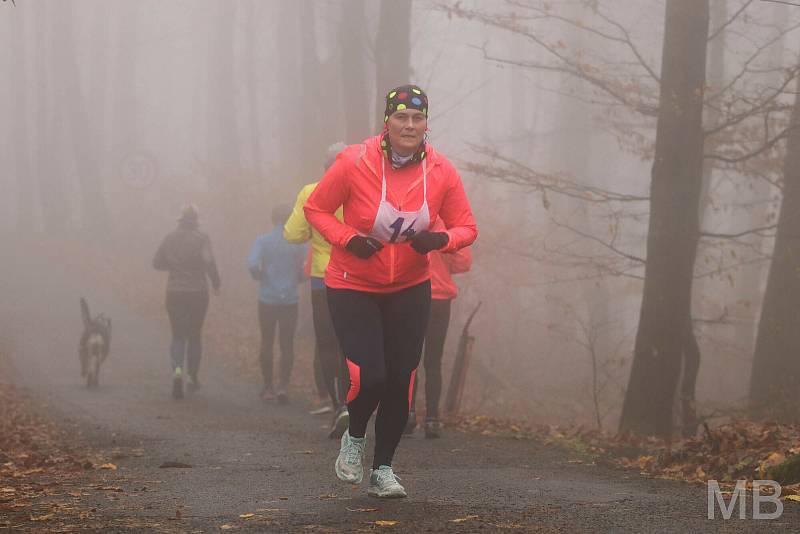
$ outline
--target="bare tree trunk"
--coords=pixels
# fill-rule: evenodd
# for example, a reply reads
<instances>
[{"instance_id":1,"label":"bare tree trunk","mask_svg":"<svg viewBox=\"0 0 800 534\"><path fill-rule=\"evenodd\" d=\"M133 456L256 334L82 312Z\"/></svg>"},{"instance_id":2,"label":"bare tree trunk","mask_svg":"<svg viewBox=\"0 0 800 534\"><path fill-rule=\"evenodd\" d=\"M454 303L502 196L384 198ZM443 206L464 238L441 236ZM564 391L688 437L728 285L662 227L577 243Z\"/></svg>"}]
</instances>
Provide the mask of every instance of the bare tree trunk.
<instances>
[{"instance_id":1,"label":"bare tree trunk","mask_svg":"<svg viewBox=\"0 0 800 534\"><path fill-rule=\"evenodd\" d=\"M324 105L324 97L321 65L317 55L317 38L313 23L300 41L301 60L300 65L300 81L302 91L301 118L305 131L302 135L303 139L298 141L306 148L304 157L298 158L301 165L297 172L302 178L303 184L312 181L322 174L326 147L337 140L334 133L330 132L324 127L323 116L327 117L327 112ZM303 0L297 3L299 21L314 21L318 3L309 0Z\"/></svg>"},{"instance_id":2,"label":"bare tree trunk","mask_svg":"<svg viewBox=\"0 0 800 534\"><path fill-rule=\"evenodd\" d=\"M691 292L699 229L698 210L702 178L703 152L702 118L709 16L709 0L667 0L666 8L659 109L651 187L650 214L644 288L633 363L619 430L667 436L672 434L672 410L691 311Z\"/></svg>"},{"instance_id":3,"label":"bare tree trunk","mask_svg":"<svg viewBox=\"0 0 800 534\"><path fill-rule=\"evenodd\" d=\"M726 33L723 29L708 45L707 80L708 90L715 92L721 90L724 82L725 64ZM711 183L713 172L713 163L708 159L703 166L703 178L699 210L699 219L702 223L712 202L710 195ZM710 20L713 27L721 27L728 19L727 0L711 0L710 7ZM717 108L710 106L704 112L704 124L709 128L718 124L720 114Z\"/></svg>"},{"instance_id":4,"label":"bare tree trunk","mask_svg":"<svg viewBox=\"0 0 800 534\"><path fill-rule=\"evenodd\" d=\"M12 143L15 159L15 168L17 192L17 208L16 219L17 229L21 232L27 232L33 229L34 223L34 195L32 179L28 115L28 91L31 86L28 82L27 69L27 47L25 17L20 15L11 24L11 41L14 47L14 54L11 60L13 64L13 72L9 78L13 99L11 120L13 125Z\"/></svg>"},{"instance_id":5,"label":"bare tree trunk","mask_svg":"<svg viewBox=\"0 0 800 534\"><path fill-rule=\"evenodd\" d=\"M51 33L52 27L49 20L50 16L51 4L44 2L36 4L36 26L33 35L35 39L34 56L36 85L36 158L37 164L36 168L44 229L51 234L58 234L65 230L69 220L69 206L65 198L62 178L55 173L53 142L55 131L60 127L51 98L53 85L50 76L51 69L50 60Z\"/></svg>"},{"instance_id":6,"label":"bare tree trunk","mask_svg":"<svg viewBox=\"0 0 800 534\"><path fill-rule=\"evenodd\" d=\"M581 83L570 74L562 74L553 134L551 153L556 160L552 166L555 171L565 171L572 176L576 182L589 186L601 185L592 182L592 110L584 103L567 95L581 94ZM601 405L602 400L599 395L598 368L609 356L607 351L609 304L608 283L603 279L578 282L581 301L575 313L585 318L585 328L592 375L591 389L588 393L593 405L597 427L602 428L601 411L605 411ZM569 198L550 198L551 221L548 227L548 234L557 232L556 220L562 222L569 216L570 222L588 233L596 222L590 218L589 206L582 202L576 203ZM563 41L571 43L578 51L586 46L586 32L579 28L569 27L563 37ZM551 305L550 316L559 321L565 315L560 305ZM585 243L587 254L600 256L602 252L595 243ZM571 14L576 20L580 18L583 7L576 3ZM557 290L545 299L554 303L559 303Z\"/></svg>"},{"instance_id":7,"label":"bare tree trunk","mask_svg":"<svg viewBox=\"0 0 800 534\"><path fill-rule=\"evenodd\" d=\"M680 410L679 415L682 434L686 437L693 436L696 432L698 423L696 413L696 383L700 365L701 353L693 322L690 318L686 333L686 344L684 348L680 392ZM710 91L719 91L724 84L726 36L726 32L722 31L709 43L707 65L707 84ZM698 217L702 228L712 202L710 194L713 177L713 166L710 160L704 162ZM713 27L721 27L728 19L727 0L710 0L710 20ZM719 121L719 113L715 107L709 107L704 114L704 123L707 128L715 126ZM704 285L702 281L697 281L693 290L695 305L702 300Z\"/></svg>"},{"instance_id":8,"label":"bare tree trunk","mask_svg":"<svg viewBox=\"0 0 800 534\"><path fill-rule=\"evenodd\" d=\"M256 74L261 63L258 53L256 39L262 28L257 0L251 0L246 4L245 41L244 47L246 70L246 92L249 111L248 115L249 127L251 159L254 171L261 178L262 171L261 143L262 139L260 121L262 111L259 100L260 91L257 82Z\"/></svg>"},{"instance_id":9,"label":"bare tree trunk","mask_svg":"<svg viewBox=\"0 0 800 534\"><path fill-rule=\"evenodd\" d=\"M278 88L278 93L281 104L277 114L279 129L278 141L280 148L281 160L278 164L280 172L288 178L303 177L300 169L303 165L302 160L308 152L304 147L304 135L310 132L308 126L301 123L306 113L312 111L305 109L304 93L308 89L302 86L302 67L305 33L311 29L304 26L301 31L300 14L308 0L275 3L273 7L276 11L275 50L277 54L281 82ZM316 103L317 113L324 113L325 104Z\"/></svg>"},{"instance_id":10,"label":"bare tree trunk","mask_svg":"<svg viewBox=\"0 0 800 534\"><path fill-rule=\"evenodd\" d=\"M371 134L375 129L370 120L370 111L373 107L370 102L370 94L367 83L366 60L364 53L367 41L365 11L365 0L350 0L342 3L341 19L339 29L338 38L341 51L343 99L343 105L346 123L345 132L345 142L350 143L360 142Z\"/></svg>"},{"instance_id":11,"label":"bare tree trunk","mask_svg":"<svg viewBox=\"0 0 800 534\"><path fill-rule=\"evenodd\" d=\"M140 7L135 3L122 4L115 9L121 9L115 44L112 103L113 109L111 131L112 143L111 148L117 167L131 151L140 148L135 145L139 137L138 102L136 91L138 75L137 49L139 34Z\"/></svg>"},{"instance_id":12,"label":"bare tree trunk","mask_svg":"<svg viewBox=\"0 0 800 534\"><path fill-rule=\"evenodd\" d=\"M739 280L740 300L749 304L744 315L745 323L736 331L737 347L741 347L749 357L754 353L759 321L760 311L770 265L760 262L753 265L745 266ZM774 190L771 185L762 180L752 180L754 207L748 211L749 221L746 227L757 227L766 225L772 196ZM774 69L781 69L771 75L768 83L775 84L780 84L785 73L782 69L785 64L785 52L788 36L784 35L774 46L768 56L770 60L770 67ZM777 27L792 16L794 8L786 5L774 5L773 22ZM758 249L769 255L769 247L768 238L759 238Z\"/></svg>"},{"instance_id":13,"label":"bare tree trunk","mask_svg":"<svg viewBox=\"0 0 800 534\"><path fill-rule=\"evenodd\" d=\"M91 119L86 94L81 87L81 77L75 48L74 19L74 7L63 3L55 3L58 24L54 32L55 55L59 80L56 91L58 105L65 110L71 130L68 134L73 147L83 209L83 226L95 232L105 232L108 228L109 217L97 158L94 152L98 145L97 125Z\"/></svg>"},{"instance_id":14,"label":"bare tree trunk","mask_svg":"<svg viewBox=\"0 0 800 534\"><path fill-rule=\"evenodd\" d=\"M240 171L240 147L237 124L236 88L235 81L234 30L237 4L232 2L218 2L210 33L208 44L208 98L209 144L208 148L209 182L210 190L220 192L224 190L228 177Z\"/></svg>"},{"instance_id":15,"label":"bare tree trunk","mask_svg":"<svg viewBox=\"0 0 800 534\"><path fill-rule=\"evenodd\" d=\"M142 184L137 183L128 176L143 147L139 117L141 108L137 92L139 84L140 60L137 53L140 33L141 7L137 2L115 4L114 9L118 23L113 35L113 67L110 78L110 104L109 149L111 164L110 178L115 181L110 187L112 208L120 220L134 220L141 219L146 197Z\"/></svg>"},{"instance_id":16,"label":"bare tree trunk","mask_svg":"<svg viewBox=\"0 0 800 534\"><path fill-rule=\"evenodd\" d=\"M767 283L756 342L750 388L750 405L752 413L755 417L791 422L800 420L796 404L796 397L800 384L800 360L796 353L800 344L800 237L797 231L800 208L800 92L795 99L783 171L783 192L773 253Z\"/></svg>"},{"instance_id":17,"label":"bare tree trunk","mask_svg":"<svg viewBox=\"0 0 800 534\"><path fill-rule=\"evenodd\" d=\"M112 34L109 13L113 7L109 3L104 3L93 10L92 31L94 35L92 42L92 55L87 68L89 75L89 79L93 81L87 88L87 99L91 104L91 114L95 130L96 144L94 148L98 176L103 186L105 204L110 214L109 218L111 223L115 222L111 205L111 197L113 174L112 168L113 160L110 149L110 137L108 133L108 122L111 90L110 77L110 43Z\"/></svg>"},{"instance_id":18,"label":"bare tree trunk","mask_svg":"<svg viewBox=\"0 0 800 534\"><path fill-rule=\"evenodd\" d=\"M375 42L376 91L376 120L383 121L385 108L382 98L391 88L411 82L410 53L410 32L412 9L412 0L381 0L379 21L377 35Z\"/></svg>"}]
</instances>

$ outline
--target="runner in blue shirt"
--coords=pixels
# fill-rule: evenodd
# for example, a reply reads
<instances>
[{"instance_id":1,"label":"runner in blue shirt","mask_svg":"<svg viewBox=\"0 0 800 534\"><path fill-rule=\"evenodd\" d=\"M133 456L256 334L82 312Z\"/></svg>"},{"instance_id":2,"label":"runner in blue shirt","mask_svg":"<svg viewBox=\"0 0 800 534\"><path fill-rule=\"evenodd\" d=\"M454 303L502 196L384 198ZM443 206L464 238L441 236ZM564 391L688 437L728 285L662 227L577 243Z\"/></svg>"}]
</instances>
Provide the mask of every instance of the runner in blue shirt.
<instances>
[{"instance_id":1,"label":"runner in blue shirt","mask_svg":"<svg viewBox=\"0 0 800 534\"><path fill-rule=\"evenodd\" d=\"M303 265L306 255L306 246L289 244L283 237L283 225L291 213L291 207L287 205L278 205L272 211L272 222L274 227L271 232L261 235L255 240L247 261L249 270L253 278L260 282L258 311L261 334L260 361L264 383L261 396L264 401L276 400L282 405L288 402L288 390L294 358L294 349L293 344L298 312L298 295L297 286L304 280ZM280 368L276 390L273 380L273 348L276 326L278 330L281 356L280 361Z\"/></svg>"}]
</instances>

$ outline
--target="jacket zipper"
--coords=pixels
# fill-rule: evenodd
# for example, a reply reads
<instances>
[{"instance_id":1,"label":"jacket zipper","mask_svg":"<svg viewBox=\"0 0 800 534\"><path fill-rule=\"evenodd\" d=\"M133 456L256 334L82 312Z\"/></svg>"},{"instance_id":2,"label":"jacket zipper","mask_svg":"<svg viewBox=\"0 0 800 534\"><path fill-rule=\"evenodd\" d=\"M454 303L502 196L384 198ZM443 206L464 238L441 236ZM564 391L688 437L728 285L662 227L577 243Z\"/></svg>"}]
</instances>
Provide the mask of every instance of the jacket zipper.
<instances>
[{"instance_id":1,"label":"jacket zipper","mask_svg":"<svg viewBox=\"0 0 800 534\"><path fill-rule=\"evenodd\" d=\"M390 249L389 252L390 259L389 272L389 284L394 283L396 267L396 244L389 244ZM365 156L366 149L363 149L360 155L361 161L363 161L365 165L373 174L376 178L381 179L381 177L372 166ZM411 185L406 195L423 180L420 178ZM428 171L428 175L430 175L430 171L437 165L434 161ZM402 201L400 205L397 209L402 211ZM382 153L380 157L384 157ZM346 278L346 272L345 274L345 280Z\"/></svg>"},{"instance_id":2,"label":"jacket zipper","mask_svg":"<svg viewBox=\"0 0 800 534\"><path fill-rule=\"evenodd\" d=\"M389 247L390 247L389 253L390 251L390 259L389 280L389 284L394 283L395 273L395 255L396 245L390 243Z\"/></svg>"}]
</instances>

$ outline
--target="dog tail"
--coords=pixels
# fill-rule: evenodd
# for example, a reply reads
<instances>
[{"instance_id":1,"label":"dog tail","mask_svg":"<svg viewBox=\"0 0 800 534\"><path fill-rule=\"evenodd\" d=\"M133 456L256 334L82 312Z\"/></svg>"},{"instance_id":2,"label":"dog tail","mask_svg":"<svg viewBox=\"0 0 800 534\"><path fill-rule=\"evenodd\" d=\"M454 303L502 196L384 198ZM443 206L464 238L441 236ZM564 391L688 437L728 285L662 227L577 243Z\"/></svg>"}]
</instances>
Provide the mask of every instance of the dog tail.
<instances>
[{"instance_id":1,"label":"dog tail","mask_svg":"<svg viewBox=\"0 0 800 534\"><path fill-rule=\"evenodd\" d=\"M91 319L89 307L87 301L81 296L80 301L81 311L84 327L87 328L91 325Z\"/></svg>"}]
</instances>

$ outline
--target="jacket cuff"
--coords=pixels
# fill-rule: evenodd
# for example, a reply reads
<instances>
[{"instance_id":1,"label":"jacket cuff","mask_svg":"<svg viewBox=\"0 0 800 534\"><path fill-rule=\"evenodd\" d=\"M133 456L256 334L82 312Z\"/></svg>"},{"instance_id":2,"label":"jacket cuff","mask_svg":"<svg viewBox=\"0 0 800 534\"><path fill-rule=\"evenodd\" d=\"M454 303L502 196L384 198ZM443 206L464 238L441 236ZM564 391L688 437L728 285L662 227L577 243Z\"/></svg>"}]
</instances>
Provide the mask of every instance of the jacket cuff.
<instances>
[{"instance_id":1,"label":"jacket cuff","mask_svg":"<svg viewBox=\"0 0 800 534\"><path fill-rule=\"evenodd\" d=\"M354 231L350 232L345 238L341 240L340 245L342 248L346 248L347 244L349 243L351 239L357 235L358 235L358 232Z\"/></svg>"},{"instance_id":2,"label":"jacket cuff","mask_svg":"<svg viewBox=\"0 0 800 534\"><path fill-rule=\"evenodd\" d=\"M448 230L441 233L447 234L448 240L446 245L437 251L444 253L452 252L456 250L454 238L453 234Z\"/></svg>"}]
</instances>

